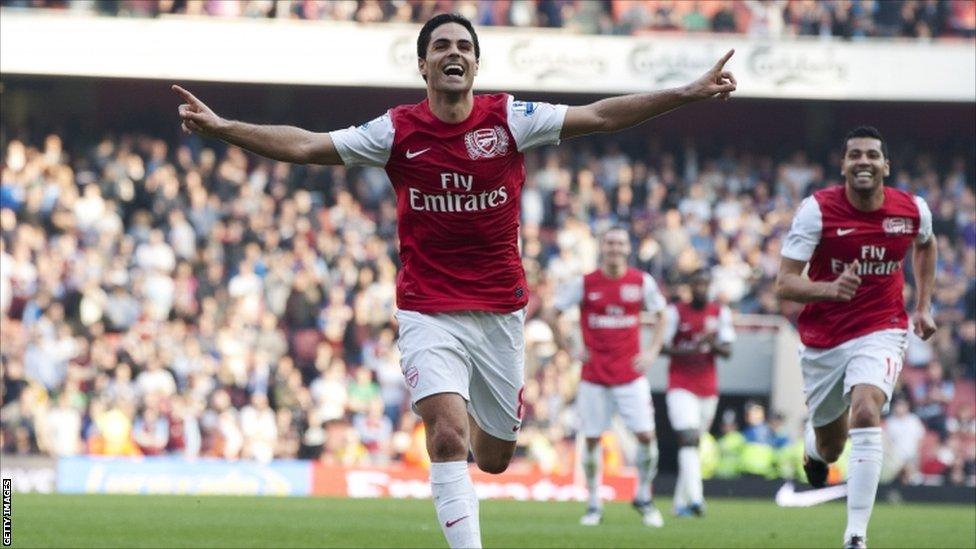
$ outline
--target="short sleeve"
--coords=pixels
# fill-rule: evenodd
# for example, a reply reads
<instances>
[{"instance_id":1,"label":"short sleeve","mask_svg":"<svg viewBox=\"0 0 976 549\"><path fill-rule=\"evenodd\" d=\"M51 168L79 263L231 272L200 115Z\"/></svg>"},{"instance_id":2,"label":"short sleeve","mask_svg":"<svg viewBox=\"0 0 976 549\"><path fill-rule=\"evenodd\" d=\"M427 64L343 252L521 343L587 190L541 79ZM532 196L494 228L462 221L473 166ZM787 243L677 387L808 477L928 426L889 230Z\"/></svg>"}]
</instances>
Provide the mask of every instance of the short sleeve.
<instances>
[{"instance_id":1,"label":"short sleeve","mask_svg":"<svg viewBox=\"0 0 976 549\"><path fill-rule=\"evenodd\" d=\"M384 167L390 156L394 138L394 127L389 112L357 127L353 126L346 129L329 132L334 144L339 155L346 166L371 166Z\"/></svg>"},{"instance_id":2,"label":"short sleeve","mask_svg":"<svg viewBox=\"0 0 976 549\"><path fill-rule=\"evenodd\" d=\"M803 201L797 211L790 230L782 247L781 255L786 258L801 261L809 261L820 241L822 229L822 214L818 203L812 195Z\"/></svg>"},{"instance_id":3,"label":"short sleeve","mask_svg":"<svg viewBox=\"0 0 976 549\"><path fill-rule=\"evenodd\" d=\"M564 311L577 305L582 301L583 293L583 276L577 276L557 288L555 298L555 306L557 310Z\"/></svg>"},{"instance_id":4,"label":"short sleeve","mask_svg":"<svg viewBox=\"0 0 976 549\"><path fill-rule=\"evenodd\" d=\"M651 313L662 311L667 305L665 298L661 293L657 284L653 277L647 273L643 273L643 294L645 309Z\"/></svg>"},{"instance_id":5,"label":"short sleeve","mask_svg":"<svg viewBox=\"0 0 976 549\"><path fill-rule=\"evenodd\" d=\"M534 147L558 144L567 109L567 105L552 104L539 102L519 101L508 95L507 110L507 116L509 128L515 140L518 151L522 152Z\"/></svg>"},{"instance_id":6,"label":"short sleeve","mask_svg":"<svg viewBox=\"0 0 976 549\"><path fill-rule=\"evenodd\" d=\"M718 320L717 340L722 343L731 343L736 339L731 310L726 306L722 306L719 313Z\"/></svg>"},{"instance_id":7,"label":"short sleeve","mask_svg":"<svg viewBox=\"0 0 976 549\"><path fill-rule=\"evenodd\" d=\"M919 212L919 229L915 239L915 243L922 244L927 243L933 235L932 220L932 214L925 200L919 196L915 196L914 199Z\"/></svg>"},{"instance_id":8,"label":"short sleeve","mask_svg":"<svg viewBox=\"0 0 976 549\"><path fill-rule=\"evenodd\" d=\"M678 330L679 321L679 317L677 309L674 305L670 305L665 309L664 320L665 324L664 341L666 345L672 346Z\"/></svg>"}]
</instances>

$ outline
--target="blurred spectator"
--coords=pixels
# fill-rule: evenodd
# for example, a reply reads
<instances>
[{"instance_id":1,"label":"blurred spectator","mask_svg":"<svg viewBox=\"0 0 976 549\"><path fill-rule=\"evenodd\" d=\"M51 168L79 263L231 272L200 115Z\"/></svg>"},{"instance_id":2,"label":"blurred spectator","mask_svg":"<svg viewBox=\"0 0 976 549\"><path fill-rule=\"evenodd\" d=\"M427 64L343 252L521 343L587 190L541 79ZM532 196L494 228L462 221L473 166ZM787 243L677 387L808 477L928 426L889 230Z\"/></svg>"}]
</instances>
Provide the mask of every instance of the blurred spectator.
<instances>
[{"instance_id":1,"label":"blurred spectator","mask_svg":"<svg viewBox=\"0 0 976 549\"><path fill-rule=\"evenodd\" d=\"M892 402L891 408L892 412L885 422L885 433L889 440L891 448L886 457L890 457L893 465L901 481L907 484L916 484L920 459L920 445L925 433L925 427L919 418L910 411L910 403L901 397Z\"/></svg>"},{"instance_id":2,"label":"blurred spectator","mask_svg":"<svg viewBox=\"0 0 976 549\"><path fill-rule=\"evenodd\" d=\"M947 419L948 405L952 400L954 395L954 383L950 380L946 379L943 367L939 362L933 361L927 366L925 379L915 386L913 396L916 414L928 428L939 434L940 438L945 439L947 432L946 423Z\"/></svg>"}]
</instances>

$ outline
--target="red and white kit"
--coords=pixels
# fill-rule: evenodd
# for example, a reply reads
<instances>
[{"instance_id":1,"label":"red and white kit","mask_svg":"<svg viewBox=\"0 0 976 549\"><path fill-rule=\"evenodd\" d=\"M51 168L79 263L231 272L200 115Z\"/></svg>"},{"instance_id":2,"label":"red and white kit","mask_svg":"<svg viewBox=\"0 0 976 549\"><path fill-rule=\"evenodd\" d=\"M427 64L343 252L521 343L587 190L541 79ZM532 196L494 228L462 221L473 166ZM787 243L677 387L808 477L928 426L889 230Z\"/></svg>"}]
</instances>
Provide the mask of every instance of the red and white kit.
<instances>
[{"instance_id":1,"label":"red and white kit","mask_svg":"<svg viewBox=\"0 0 976 549\"><path fill-rule=\"evenodd\" d=\"M608 428L614 411L619 413L630 430L637 433L654 431L655 425L649 383L644 375L634 367L634 360L640 352L640 312L645 309L651 312L662 311L666 302L653 278L649 274L629 267L623 276L615 279L607 276L600 270L577 278L559 289L556 301L557 310L565 310L578 304L580 308L580 324L587 355L582 371L582 378L577 399L582 431L587 438L597 438Z\"/></svg>"},{"instance_id":2,"label":"red and white kit","mask_svg":"<svg viewBox=\"0 0 976 549\"><path fill-rule=\"evenodd\" d=\"M798 318L802 346L800 351L807 402L814 427L826 425L841 415L849 407L851 387L858 384L869 384L882 389L889 400L902 364L907 342L908 317L903 297L903 259L914 242L925 243L932 237L932 216L924 199L886 186L883 206L874 212L863 212L854 208L846 198L844 186L838 186L819 191L801 203L781 253L786 258L809 262L808 276L813 281L831 281L837 278L847 265L857 260L862 283L851 302L821 301L807 304Z\"/></svg>"},{"instance_id":3,"label":"red and white kit","mask_svg":"<svg viewBox=\"0 0 976 549\"><path fill-rule=\"evenodd\" d=\"M533 147L558 143L567 106L517 101L507 94L475 95L472 113L460 124L448 124L435 117L426 101L413 105L398 106L366 124L330 133L337 150L346 166L365 165L385 167L397 197L401 268L396 284L402 367L414 402L437 393L456 392L467 400L470 412L483 430L500 439L515 440L521 421L519 397L523 382L524 310L528 297L518 246L520 197L525 175L522 152Z\"/></svg>"},{"instance_id":4,"label":"red and white kit","mask_svg":"<svg viewBox=\"0 0 976 549\"><path fill-rule=\"evenodd\" d=\"M669 419L675 431L692 430L707 433L714 418L718 401L718 390L715 357L713 352L695 352L671 356L669 363L668 388L666 397ZM668 307L665 317L665 344L677 350L699 350L706 339L712 338L719 343L732 343L736 337L729 307L716 302L709 302L700 310L687 303L677 303Z\"/></svg>"}]
</instances>

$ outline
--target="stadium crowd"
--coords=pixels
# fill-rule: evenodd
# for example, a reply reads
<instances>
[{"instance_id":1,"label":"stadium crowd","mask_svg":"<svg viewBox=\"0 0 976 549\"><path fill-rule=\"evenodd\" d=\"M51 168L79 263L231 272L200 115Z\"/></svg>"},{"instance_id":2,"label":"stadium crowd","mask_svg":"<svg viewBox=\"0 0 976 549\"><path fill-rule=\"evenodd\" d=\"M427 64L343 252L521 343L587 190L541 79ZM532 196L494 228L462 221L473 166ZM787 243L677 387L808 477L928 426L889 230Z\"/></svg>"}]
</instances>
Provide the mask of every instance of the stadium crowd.
<instances>
[{"instance_id":1,"label":"stadium crowd","mask_svg":"<svg viewBox=\"0 0 976 549\"><path fill-rule=\"evenodd\" d=\"M482 26L547 27L596 34L640 34L652 32L737 33L762 37L811 36L857 39L872 37L929 39L951 37L971 38L976 36L976 3L969 0L575 0L72 0L1 0L0 5L12 7L63 9L100 14L149 17L168 14L202 15L219 17L288 18L376 23L383 22L422 23L438 12L457 11Z\"/></svg>"},{"instance_id":2,"label":"stadium crowd","mask_svg":"<svg viewBox=\"0 0 976 549\"><path fill-rule=\"evenodd\" d=\"M0 191L0 364L2 368L0 446L5 453L217 456L234 459L308 458L343 464L402 462L424 465L423 428L409 408L395 341L396 218L393 193L383 170L277 164L191 137L175 143L150 135L120 135L89 143L67 143L55 133L41 139L5 132ZM573 276L596 268L598 233L617 222L631 226L636 265L654 275L672 300L684 296L681 276L703 266L712 268L716 295L740 313L797 315L799 306L779 303L772 292L781 242L798 202L816 188L839 183L837 155L816 161L799 151L783 157L731 147L712 153L690 142L672 151L657 142L619 144L587 139L527 154L527 179L522 199L523 255L532 296L527 313L526 421L518 453L544 471L568 471L572 466L575 425L573 402L580 367L578 349L561 347L559 342L578 341L573 321L553 311L553 288ZM925 196L932 208L939 249L938 281L933 303L941 329L930 343L912 339L902 384L888 424L891 452L906 483L943 478L951 482L976 482L976 424L973 413L973 381L976 376L976 187L968 160L906 144L894 156L890 184ZM780 418L746 407L740 433L732 410L722 416L719 448L730 433L775 449L787 444ZM608 472L624 458L607 460Z\"/></svg>"}]
</instances>

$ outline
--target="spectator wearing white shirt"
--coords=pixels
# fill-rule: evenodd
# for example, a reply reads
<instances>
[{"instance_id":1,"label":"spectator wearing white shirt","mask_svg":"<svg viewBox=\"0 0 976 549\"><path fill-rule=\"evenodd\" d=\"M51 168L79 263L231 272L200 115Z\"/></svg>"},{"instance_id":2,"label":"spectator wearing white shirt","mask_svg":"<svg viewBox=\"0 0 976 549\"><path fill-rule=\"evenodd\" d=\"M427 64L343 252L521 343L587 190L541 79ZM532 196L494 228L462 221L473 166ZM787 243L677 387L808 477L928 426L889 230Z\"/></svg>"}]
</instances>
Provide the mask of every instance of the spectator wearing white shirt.
<instances>
[{"instance_id":1,"label":"spectator wearing white shirt","mask_svg":"<svg viewBox=\"0 0 976 549\"><path fill-rule=\"evenodd\" d=\"M904 483L913 484L918 483L918 473L920 454L919 450L921 442L925 434L925 427L919 418L910 411L909 403L903 398L896 398L892 406L892 413L887 420L885 426L885 432L890 443L891 453L889 457L898 476Z\"/></svg>"}]
</instances>

